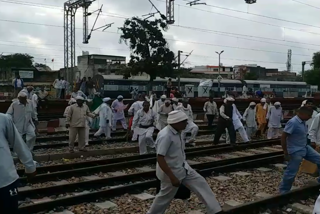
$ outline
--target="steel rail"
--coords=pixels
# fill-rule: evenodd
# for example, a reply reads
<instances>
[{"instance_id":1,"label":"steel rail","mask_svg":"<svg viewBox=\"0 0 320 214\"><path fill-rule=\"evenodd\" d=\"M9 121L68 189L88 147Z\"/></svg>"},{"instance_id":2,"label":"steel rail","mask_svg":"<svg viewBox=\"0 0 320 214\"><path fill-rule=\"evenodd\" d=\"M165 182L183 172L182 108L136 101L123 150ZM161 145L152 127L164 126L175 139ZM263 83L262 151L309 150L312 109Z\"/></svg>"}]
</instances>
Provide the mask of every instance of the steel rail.
<instances>
[{"instance_id":1,"label":"steel rail","mask_svg":"<svg viewBox=\"0 0 320 214\"><path fill-rule=\"evenodd\" d=\"M119 137L113 138L109 140L103 139L97 139L91 140L89 141L89 145L97 145L102 144L105 142L111 143L114 142L124 142L126 141L125 134L126 136L126 132L119 132L119 134L123 135L123 137ZM68 147L70 143L66 142L59 142L57 143L44 143L36 145L35 145L33 150L46 149L51 148ZM198 135L198 136L212 134L214 133L214 130L199 130ZM60 135L56 138L60 140L57 140L54 138L56 137L49 136L46 141L60 141L61 139ZM62 136L64 137L66 141L68 138L68 136ZM154 138L156 138L157 134L158 133L154 133ZM75 146L79 145L77 144L79 143L75 142Z\"/></svg>"},{"instance_id":2,"label":"steel rail","mask_svg":"<svg viewBox=\"0 0 320 214\"><path fill-rule=\"evenodd\" d=\"M80 182L71 184L42 188L31 190L19 191L20 197L29 197L36 194L38 195L51 193L52 194L62 191L65 192L76 188L85 187L90 189L110 185L115 185L128 182L137 181L134 179L144 179L149 178L153 180L144 181L133 184L115 187L104 190L100 190L86 194L82 194L75 196L62 198L45 202L18 207L22 214L41 212L39 211L50 210L62 206L69 206L85 202L92 202L99 198L112 198L127 193L137 193L156 186L158 182L155 178L155 171L151 171L149 172L139 173L109 178L105 178L97 180ZM256 155L238 158L223 160L224 162L217 161L209 163L193 165L194 169L203 169L198 171L205 176L212 175L212 173L217 173L231 171L240 168L244 168L261 167L261 165L279 162L284 160L283 155L278 152L272 152L274 153Z\"/></svg>"},{"instance_id":3,"label":"steel rail","mask_svg":"<svg viewBox=\"0 0 320 214\"><path fill-rule=\"evenodd\" d=\"M37 168L38 175L43 173L44 174L60 171L74 170L80 168L85 168L92 167L100 165L115 164L130 164L131 161L141 161L141 164L144 164L145 160L155 159L155 154L146 154L144 155L137 155L125 157L105 159L89 161L84 161L73 163L61 164L48 166L38 167ZM189 157L189 155L193 155L197 156L199 154L203 151L205 152L203 154L207 152L211 154L233 150L238 149L254 148L264 146L274 145L275 144L280 143L279 139L272 140L264 140L254 141L250 143L239 143L237 148L232 147L230 144L222 144L213 146L203 147L190 148L186 148L186 153ZM22 169L17 170L19 176L24 176L24 170ZM212 143L210 140L208 143Z\"/></svg>"},{"instance_id":4,"label":"steel rail","mask_svg":"<svg viewBox=\"0 0 320 214\"><path fill-rule=\"evenodd\" d=\"M32 181L32 183L41 182L56 181L54 180L64 179L76 176L85 176L89 173L94 173L101 172L105 173L119 170L130 167L137 167L150 164L151 163L156 163L156 157L154 154L154 157L137 160L127 161L109 164L100 165L82 168L47 173L37 175ZM232 147L226 147L209 149L197 151L190 152L186 153L188 158L196 157L200 155L217 154L229 151L235 151L239 149L258 148L256 147L263 146L272 144L280 142L279 140L252 144L240 145L236 148ZM28 183L27 177L22 177L18 179L22 185ZM278 154L282 154L281 150ZM251 157L253 156L248 156Z\"/></svg>"}]
</instances>

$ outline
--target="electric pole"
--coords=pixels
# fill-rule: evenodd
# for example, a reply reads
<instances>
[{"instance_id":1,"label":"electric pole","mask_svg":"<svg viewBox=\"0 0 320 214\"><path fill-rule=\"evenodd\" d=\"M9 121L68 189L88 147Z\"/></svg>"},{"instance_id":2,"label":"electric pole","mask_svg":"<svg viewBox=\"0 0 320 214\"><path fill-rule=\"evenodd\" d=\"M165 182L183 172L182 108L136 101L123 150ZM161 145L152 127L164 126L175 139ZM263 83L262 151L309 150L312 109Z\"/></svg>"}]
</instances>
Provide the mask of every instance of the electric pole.
<instances>
[{"instance_id":1,"label":"electric pole","mask_svg":"<svg viewBox=\"0 0 320 214\"><path fill-rule=\"evenodd\" d=\"M178 50L178 89L180 92L180 73L181 59L181 53L183 53L183 51Z\"/></svg>"},{"instance_id":2,"label":"electric pole","mask_svg":"<svg viewBox=\"0 0 320 214\"><path fill-rule=\"evenodd\" d=\"M220 84L222 77L221 79L220 72L221 68L221 64L220 59L221 61L221 54L225 51L223 50L220 52L216 52L219 56L219 62L218 60L219 64L218 73L219 74L217 78L218 82L218 95L220 95Z\"/></svg>"}]
</instances>

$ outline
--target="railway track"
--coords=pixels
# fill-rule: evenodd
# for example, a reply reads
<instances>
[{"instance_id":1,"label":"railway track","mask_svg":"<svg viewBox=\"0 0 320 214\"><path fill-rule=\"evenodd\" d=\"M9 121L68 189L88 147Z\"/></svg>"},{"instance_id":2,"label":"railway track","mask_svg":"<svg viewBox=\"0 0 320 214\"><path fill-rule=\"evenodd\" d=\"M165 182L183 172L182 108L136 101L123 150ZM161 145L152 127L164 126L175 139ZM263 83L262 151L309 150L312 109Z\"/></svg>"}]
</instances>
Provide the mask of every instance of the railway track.
<instances>
[{"instance_id":1,"label":"railway track","mask_svg":"<svg viewBox=\"0 0 320 214\"><path fill-rule=\"evenodd\" d=\"M20 194L20 200L24 203L19 209L25 213L34 213L46 210L51 210L61 206L69 206L84 202L91 202L106 196L112 197L134 191L155 187L156 183L154 169L156 161L154 154L151 155L133 156L115 159L96 160L89 162L82 162L41 167L38 168L39 175L35 177L31 184L27 184L26 178L22 177L20 179L22 186L19 190ZM273 147L271 146L279 143L279 139L274 140L268 140L247 144L240 144L235 149L229 145L214 146L203 148L192 148L186 150L187 158L191 165L205 175L215 172L216 173L223 172L240 167L250 167L265 163L273 163L282 161L282 152L279 146ZM23 170L18 170L19 175L23 174ZM232 153L224 154L223 153L232 151ZM253 148L260 148L259 150Z\"/></svg>"}]
</instances>

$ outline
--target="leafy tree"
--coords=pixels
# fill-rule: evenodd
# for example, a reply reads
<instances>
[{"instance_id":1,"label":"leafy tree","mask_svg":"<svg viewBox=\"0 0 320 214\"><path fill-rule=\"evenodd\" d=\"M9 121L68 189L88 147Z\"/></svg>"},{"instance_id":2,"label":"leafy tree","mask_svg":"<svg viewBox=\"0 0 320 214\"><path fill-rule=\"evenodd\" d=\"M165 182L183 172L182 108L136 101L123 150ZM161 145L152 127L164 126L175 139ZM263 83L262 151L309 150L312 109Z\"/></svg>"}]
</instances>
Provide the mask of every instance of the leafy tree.
<instances>
[{"instance_id":1,"label":"leafy tree","mask_svg":"<svg viewBox=\"0 0 320 214\"><path fill-rule=\"evenodd\" d=\"M312 65L314 69L320 69L320 52L315 52L317 53L314 53L312 60L312 64L310 65Z\"/></svg>"},{"instance_id":2,"label":"leafy tree","mask_svg":"<svg viewBox=\"0 0 320 214\"><path fill-rule=\"evenodd\" d=\"M25 54L15 53L17 54L5 55L1 55L0 58L0 68L2 68L2 70L7 70L12 68L13 67L31 67L33 63L33 56L27 55L29 54Z\"/></svg>"},{"instance_id":3,"label":"leafy tree","mask_svg":"<svg viewBox=\"0 0 320 214\"><path fill-rule=\"evenodd\" d=\"M140 74L144 72L150 76L150 86L152 85L152 81L157 77L161 77L161 78L173 76L173 71L175 66L176 66L174 53L169 49L168 44L163 35L162 30L164 31L168 28L167 24L164 20L158 19L151 21L145 19L141 19L137 17L133 17L133 18L125 20L123 27L119 28L122 32L122 35L120 37L120 42L123 41L127 44L129 43L129 46L131 50L130 60L128 64L130 68L123 71L128 72L123 76L127 77L132 75L136 75Z\"/></svg>"},{"instance_id":4,"label":"leafy tree","mask_svg":"<svg viewBox=\"0 0 320 214\"><path fill-rule=\"evenodd\" d=\"M258 78L256 74L252 72L247 72L244 77L245 80L257 80Z\"/></svg>"},{"instance_id":5,"label":"leafy tree","mask_svg":"<svg viewBox=\"0 0 320 214\"><path fill-rule=\"evenodd\" d=\"M313 70L309 70L305 71L304 76L304 78L307 84L312 85L318 85L320 88L320 69L311 69Z\"/></svg>"}]
</instances>

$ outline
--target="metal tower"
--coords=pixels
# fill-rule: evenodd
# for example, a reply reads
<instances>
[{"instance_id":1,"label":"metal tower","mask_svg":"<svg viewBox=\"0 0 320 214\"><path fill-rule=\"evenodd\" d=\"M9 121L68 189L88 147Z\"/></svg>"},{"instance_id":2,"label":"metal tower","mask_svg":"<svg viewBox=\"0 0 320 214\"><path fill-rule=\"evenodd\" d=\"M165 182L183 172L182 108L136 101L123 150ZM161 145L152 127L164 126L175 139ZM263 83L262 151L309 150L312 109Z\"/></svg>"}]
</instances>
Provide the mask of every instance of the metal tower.
<instances>
[{"instance_id":1,"label":"metal tower","mask_svg":"<svg viewBox=\"0 0 320 214\"><path fill-rule=\"evenodd\" d=\"M174 0L166 0L166 19L168 24L174 24L175 20L174 19Z\"/></svg>"},{"instance_id":2,"label":"metal tower","mask_svg":"<svg viewBox=\"0 0 320 214\"><path fill-rule=\"evenodd\" d=\"M287 57L287 61L286 65L288 73L289 72L291 72L292 64L291 63L292 51L290 48L288 51Z\"/></svg>"},{"instance_id":3,"label":"metal tower","mask_svg":"<svg viewBox=\"0 0 320 214\"><path fill-rule=\"evenodd\" d=\"M83 43L88 44L88 7L96 0L70 0L64 3L64 70L64 76L68 81L72 81L73 70L76 64L75 38L75 16L78 8L83 8Z\"/></svg>"}]
</instances>

